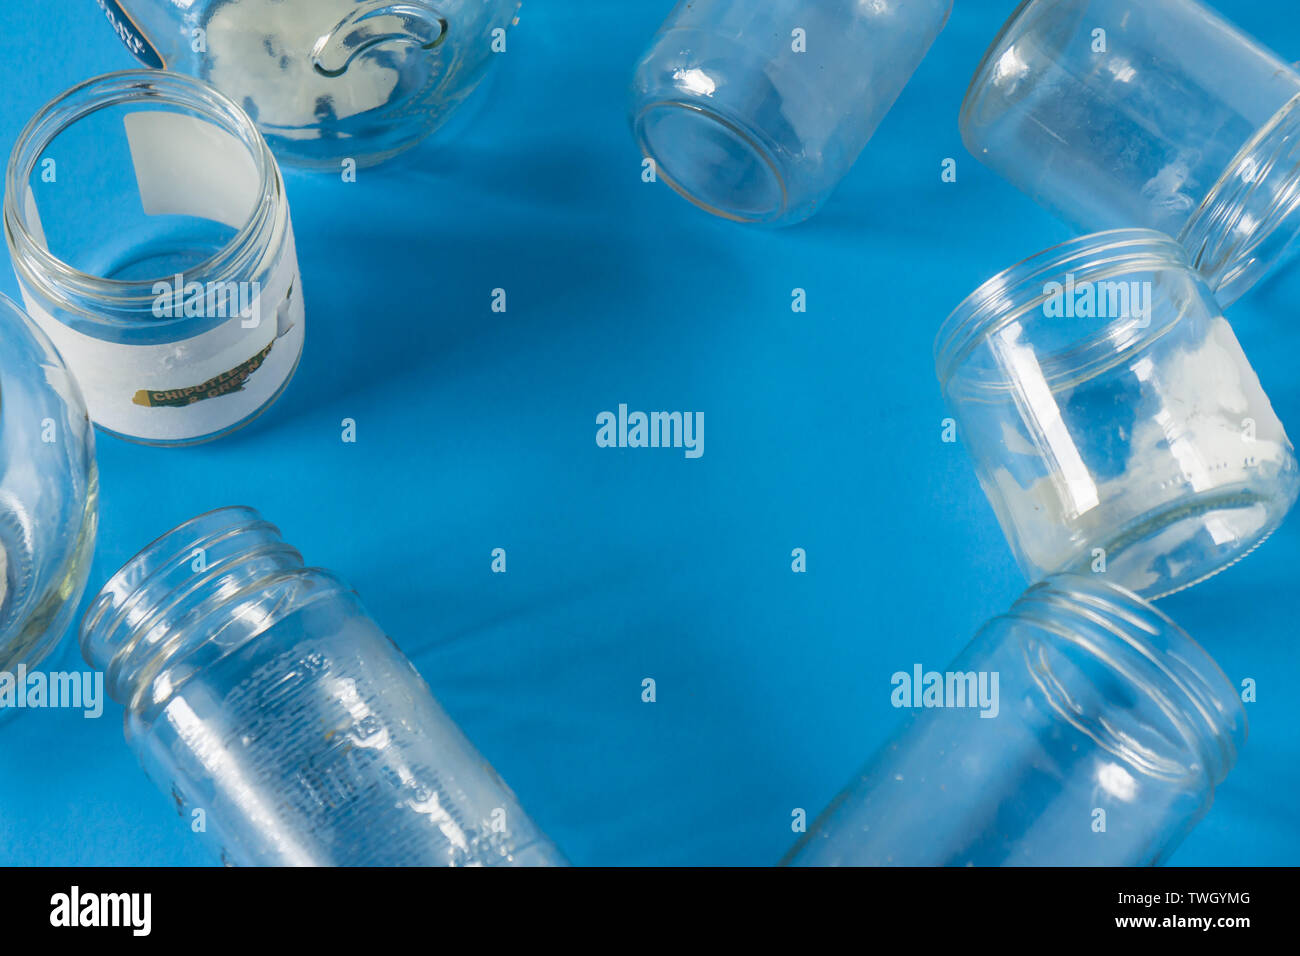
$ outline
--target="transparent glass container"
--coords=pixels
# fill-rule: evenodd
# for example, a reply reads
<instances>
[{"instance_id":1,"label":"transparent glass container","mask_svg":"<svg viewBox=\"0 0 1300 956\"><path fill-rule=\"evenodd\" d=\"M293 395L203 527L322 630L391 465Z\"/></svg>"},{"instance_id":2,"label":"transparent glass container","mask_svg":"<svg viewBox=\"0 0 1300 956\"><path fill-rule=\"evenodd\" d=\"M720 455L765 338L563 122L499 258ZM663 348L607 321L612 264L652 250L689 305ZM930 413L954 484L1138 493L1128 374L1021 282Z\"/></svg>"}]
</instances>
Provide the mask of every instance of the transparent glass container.
<instances>
[{"instance_id":1,"label":"transparent glass container","mask_svg":"<svg viewBox=\"0 0 1300 956\"><path fill-rule=\"evenodd\" d=\"M1057 571L1103 571L1111 580L1152 599L1199 582L1248 554L1278 527L1297 496L1300 480L1291 443L1219 306L1177 241L1151 230L1121 230L1086 236L1043 252L985 282L951 314L935 341L937 374L957 429L1022 570L1032 582Z\"/></svg>"},{"instance_id":2,"label":"transparent glass container","mask_svg":"<svg viewBox=\"0 0 1300 956\"><path fill-rule=\"evenodd\" d=\"M275 401L293 376L303 348L304 308L293 231L281 173L266 144L245 113L225 96L193 78L159 71L131 71L97 77L63 94L40 111L20 134L9 161L4 211L6 239L28 312L52 340L78 380L94 423L112 434L149 444L186 444L216 438L250 421Z\"/></svg>"},{"instance_id":3,"label":"transparent glass container","mask_svg":"<svg viewBox=\"0 0 1300 956\"><path fill-rule=\"evenodd\" d=\"M415 669L364 610L354 592L328 571L304 567L301 556L251 509L229 508L202 515L165 534L124 566L96 597L81 626L81 649L88 662L104 670L107 693L124 706L126 737L149 775L190 825L201 810L207 843L230 865L560 865L564 858L521 809L515 797L434 699Z\"/></svg>"},{"instance_id":4,"label":"transparent glass container","mask_svg":"<svg viewBox=\"0 0 1300 956\"><path fill-rule=\"evenodd\" d=\"M1175 624L1137 596L1095 577L1056 576L1030 588L1007 614L989 622L944 673L944 706L923 706L821 815L786 859L796 865L914 865L1136 866L1163 863L1210 807L1215 789L1230 771L1247 733L1246 715L1234 687L1203 649ZM949 675L970 675L996 690L996 711L954 704Z\"/></svg>"},{"instance_id":5,"label":"transparent glass container","mask_svg":"<svg viewBox=\"0 0 1300 956\"><path fill-rule=\"evenodd\" d=\"M637 68L633 84L632 125L644 155L655 160L657 177L706 212L740 222L788 226L812 216L851 168L947 21L952 0L766 0L681 0L660 29Z\"/></svg>"},{"instance_id":6,"label":"transparent glass container","mask_svg":"<svg viewBox=\"0 0 1300 956\"><path fill-rule=\"evenodd\" d=\"M346 158L368 167L411 147L440 127L485 78L520 7L519 0L128 0L100 0L110 21L130 50L146 65L196 76L217 87L249 111L280 160L297 165L338 170Z\"/></svg>"},{"instance_id":7,"label":"transparent glass container","mask_svg":"<svg viewBox=\"0 0 1300 956\"><path fill-rule=\"evenodd\" d=\"M94 456L94 436L78 387L47 338L12 301L0 294L0 673L15 675L20 664L31 670L47 657L62 638L86 584L95 537L97 513L97 474Z\"/></svg>"},{"instance_id":8,"label":"transparent glass container","mask_svg":"<svg viewBox=\"0 0 1300 956\"><path fill-rule=\"evenodd\" d=\"M1021 4L987 52L972 81L960 114L961 133L970 152L1041 204L1084 232L1142 226L1177 236L1224 306L1231 304L1283 258L1300 228L1300 75L1275 54L1194 0L1030 0Z\"/></svg>"}]
</instances>

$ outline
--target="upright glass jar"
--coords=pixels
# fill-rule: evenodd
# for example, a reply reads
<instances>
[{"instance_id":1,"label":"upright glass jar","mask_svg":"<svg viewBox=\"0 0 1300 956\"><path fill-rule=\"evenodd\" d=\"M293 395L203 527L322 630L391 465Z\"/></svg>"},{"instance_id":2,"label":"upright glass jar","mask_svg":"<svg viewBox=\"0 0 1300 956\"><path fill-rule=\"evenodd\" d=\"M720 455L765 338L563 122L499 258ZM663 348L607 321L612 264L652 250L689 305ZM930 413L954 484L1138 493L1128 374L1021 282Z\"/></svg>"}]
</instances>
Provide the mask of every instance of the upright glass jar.
<instances>
[{"instance_id":1,"label":"upright glass jar","mask_svg":"<svg viewBox=\"0 0 1300 956\"><path fill-rule=\"evenodd\" d=\"M1219 306L1177 241L1151 230L1122 230L1087 236L1047 250L992 278L967 298L950 316L936 339L936 369L952 416L1020 566L1031 582L1059 571L1102 571L1115 582L1151 599L1188 587L1244 557L1278 527L1300 490L1293 447Z\"/></svg>"},{"instance_id":2,"label":"upright glass jar","mask_svg":"<svg viewBox=\"0 0 1300 956\"><path fill-rule=\"evenodd\" d=\"M132 71L95 78L61 95L37 114L19 136L9 162L4 210L6 240L30 315L52 339L79 382L95 424L116 435L149 444L184 444L216 438L251 420L278 398L295 371L303 347L304 309L293 232L281 174L266 144L246 114L225 96L195 79L158 71Z\"/></svg>"},{"instance_id":3,"label":"upright glass jar","mask_svg":"<svg viewBox=\"0 0 1300 956\"><path fill-rule=\"evenodd\" d=\"M654 160L658 177L704 211L739 222L788 225L811 217L853 165L947 21L953 0L888 0L870 3L848 0L680 0L635 71L631 122L644 155Z\"/></svg>"},{"instance_id":4,"label":"upright glass jar","mask_svg":"<svg viewBox=\"0 0 1300 956\"><path fill-rule=\"evenodd\" d=\"M1093 576L1058 576L1031 587L1007 614L986 625L947 671L925 676L926 690L895 680L895 706L920 707L903 731L887 744L823 813L786 860L796 865L1155 865L1164 861L1211 806L1214 790L1232 768L1248 727L1235 688L1213 661L1180 627L1135 595Z\"/></svg>"},{"instance_id":5,"label":"upright glass jar","mask_svg":"<svg viewBox=\"0 0 1300 956\"><path fill-rule=\"evenodd\" d=\"M99 0L101 8L130 51L147 66L172 70L201 78L224 92L249 112L281 160L298 165L338 169L345 158L364 166L376 164L412 146L437 129L480 84L497 55L505 50L505 35L520 8L517 0L225 0Z\"/></svg>"},{"instance_id":6,"label":"upright glass jar","mask_svg":"<svg viewBox=\"0 0 1300 956\"><path fill-rule=\"evenodd\" d=\"M97 512L97 482L93 433L79 390L50 342L15 304L0 294L0 674L16 675L20 666L30 669L39 664L61 640L86 583L95 536Z\"/></svg>"},{"instance_id":7,"label":"upright glass jar","mask_svg":"<svg viewBox=\"0 0 1300 956\"><path fill-rule=\"evenodd\" d=\"M170 796L188 822L201 810L207 840L230 865L560 865L561 854L525 814L515 797L434 699L415 669L363 609L354 592L328 571L304 567L301 556L251 509L229 508L202 515L165 534L124 566L106 585L82 621L81 646L88 663L105 670L108 694L125 707L126 737L153 781Z\"/></svg>"},{"instance_id":8,"label":"upright glass jar","mask_svg":"<svg viewBox=\"0 0 1300 956\"><path fill-rule=\"evenodd\" d=\"M1300 230L1300 75L1275 54L1194 0L1025 0L1002 29L975 74L961 110L961 133L970 152L1047 208L1085 232L1145 225L1178 237L1224 306L1231 304L1281 259Z\"/></svg>"}]
</instances>

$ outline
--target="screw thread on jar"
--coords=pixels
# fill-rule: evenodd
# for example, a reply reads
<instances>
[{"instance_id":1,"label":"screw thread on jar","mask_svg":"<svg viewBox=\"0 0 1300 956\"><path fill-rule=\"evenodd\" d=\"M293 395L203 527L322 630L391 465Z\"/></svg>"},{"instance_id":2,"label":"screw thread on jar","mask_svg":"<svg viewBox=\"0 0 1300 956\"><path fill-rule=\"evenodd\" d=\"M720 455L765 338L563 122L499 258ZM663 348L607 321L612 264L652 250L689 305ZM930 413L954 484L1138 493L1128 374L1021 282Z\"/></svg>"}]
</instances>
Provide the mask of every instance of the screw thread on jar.
<instances>
[{"instance_id":1,"label":"screw thread on jar","mask_svg":"<svg viewBox=\"0 0 1300 956\"><path fill-rule=\"evenodd\" d=\"M80 637L83 656L93 666L105 670L107 690L113 699L129 707L153 676L206 646L211 652L228 653L270 626L276 619L277 596L273 586L278 579L322 576L320 572L304 569L301 555L281 539L278 529L250 508L236 507L213 511L195 518L166 533L129 561L105 586L83 619ZM233 605L250 596L257 599L258 614L232 613ZM215 613L231 618L220 628L196 626Z\"/></svg>"},{"instance_id":2,"label":"screw thread on jar","mask_svg":"<svg viewBox=\"0 0 1300 956\"><path fill-rule=\"evenodd\" d=\"M1061 716L1110 751L1145 773L1175 777L1204 773L1211 786L1217 786L1231 770L1248 733L1246 714L1233 685L1207 652L1171 619L1130 591L1091 575L1054 575L1029 588L1007 613L1009 618L1030 624L1058 650L1050 656L1060 662L1086 660L1097 665L1131 699L1143 698L1173 733L1164 737L1138 738L1111 709L1103 720L1090 713L1084 696L1064 668L1052 666L1048 655L1026 654L1038 685ZM1068 673L1082 675L1090 671L1071 666ZM1098 703L1114 702L1103 695Z\"/></svg>"},{"instance_id":3,"label":"screw thread on jar","mask_svg":"<svg viewBox=\"0 0 1300 956\"><path fill-rule=\"evenodd\" d=\"M1287 252L1300 229L1300 95L1296 96L1240 151L1190 219L1180 238L1196 266L1225 307L1235 301Z\"/></svg>"}]
</instances>

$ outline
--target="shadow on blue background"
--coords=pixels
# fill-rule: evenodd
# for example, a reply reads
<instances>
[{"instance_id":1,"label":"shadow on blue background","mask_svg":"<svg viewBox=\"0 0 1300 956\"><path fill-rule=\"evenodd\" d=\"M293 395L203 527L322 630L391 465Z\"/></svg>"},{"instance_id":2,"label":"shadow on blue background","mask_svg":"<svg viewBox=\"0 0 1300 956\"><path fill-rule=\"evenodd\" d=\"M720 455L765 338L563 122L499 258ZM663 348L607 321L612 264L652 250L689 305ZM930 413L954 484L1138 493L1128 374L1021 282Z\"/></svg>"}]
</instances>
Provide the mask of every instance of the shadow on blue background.
<instances>
[{"instance_id":1,"label":"shadow on blue background","mask_svg":"<svg viewBox=\"0 0 1300 956\"><path fill-rule=\"evenodd\" d=\"M576 864L773 864L792 843L791 809L818 811L903 719L889 704L889 674L916 663L942 668L988 618L1004 610L1024 587L962 448L939 441L943 410L930 359L933 334L952 307L987 276L1071 233L963 151L955 120L968 78L1014 2L961 0L948 27L853 172L819 218L787 232L751 231L703 216L661 185L645 184L624 114L631 68L671 3L527 0L491 93L473 121L348 185L333 177L286 171L309 311L306 355L281 402L246 430L213 445L161 451L100 436L102 531L88 595L151 538L190 516L229 503L258 507L311 562L340 572L419 667L442 702ZM1207 817L1174 857L1176 865L1300 863L1300 826L1295 809L1300 739L1294 731L1300 520L1294 519L1245 564L1164 603L1237 681L1259 680L1249 744ZM34 864L204 864L212 861L126 749L115 704L96 722L69 711L26 714L0 729L0 862ZM0 8L0 146L6 153L31 113L76 81L133 64L89 0L51 0ZM1299 269L1256 290L1231 315L1280 416L1300 430ZM595 415L619 406L704 412L705 454L597 448ZM1300 24L1281 3L1217 0L1218 8L1292 60L1300 56ZM790 573L793 548L807 549L808 574ZM958 159L957 184L939 181L944 158ZM508 574L489 572L496 547L508 550ZM808 313L791 313L793 288L807 289ZM341 442L342 419L357 421L358 443ZM657 703L641 703L644 677L657 681ZM491 312L493 289L507 290L508 312ZM18 296L5 267L0 290Z\"/></svg>"}]
</instances>

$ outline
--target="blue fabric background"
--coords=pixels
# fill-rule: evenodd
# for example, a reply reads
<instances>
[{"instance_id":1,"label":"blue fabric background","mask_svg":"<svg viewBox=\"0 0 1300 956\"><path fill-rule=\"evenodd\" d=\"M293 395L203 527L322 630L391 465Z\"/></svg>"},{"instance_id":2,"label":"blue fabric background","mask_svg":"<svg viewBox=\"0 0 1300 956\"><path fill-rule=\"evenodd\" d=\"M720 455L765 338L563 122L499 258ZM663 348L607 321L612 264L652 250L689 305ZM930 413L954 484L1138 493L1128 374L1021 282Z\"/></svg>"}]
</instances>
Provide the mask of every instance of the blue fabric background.
<instances>
[{"instance_id":1,"label":"blue fabric background","mask_svg":"<svg viewBox=\"0 0 1300 956\"><path fill-rule=\"evenodd\" d=\"M438 697L576 864L773 864L792 843L791 808L817 812L903 720L889 704L889 674L918 662L942 669L984 621L1007 607L1024 586L961 446L944 444L930 345L941 319L983 278L1072 233L965 153L955 119L969 77L1014 0L959 0L949 25L854 170L819 218L787 232L753 231L708 218L659 185L645 185L624 113L632 65L671 5L669 0L527 0L489 97L450 133L351 183L287 170L308 308L307 347L298 376L281 402L251 427L219 443L183 450L148 449L101 436L102 528L88 595L153 536L213 506L257 506L313 562L341 573L426 676ZM1177 864L1300 864L1298 666L1300 518L1238 567L1161 604L1213 653L1232 680L1257 679L1250 742L1210 813L1173 858ZM209 864L207 853L143 775L122 739L118 706L96 721L72 712L29 712L0 728L0 862L34 864ZM0 147L6 154L29 115L62 90L94 74L133 66L92 0L6 0L0 7ZM1230 314L1281 417L1300 435L1300 268L1257 289ZM594 416L618 406L705 412L705 456L692 462L676 451L598 449ZM1219 9L1292 60L1300 56L1300 20L1287 0L1215 0ZM490 551L507 548L508 574L490 573ZM807 549L808 574L791 574L790 551ZM808 313L791 313L793 288L808 290ZM641 703L642 678L657 680L658 702ZM957 158L958 182L940 182L944 158ZM508 313L490 311L495 287L508 290ZM356 419L358 443L340 441L342 419ZM18 296L6 265L0 291Z\"/></svg>"}]
</instances>

